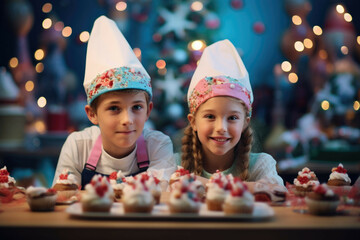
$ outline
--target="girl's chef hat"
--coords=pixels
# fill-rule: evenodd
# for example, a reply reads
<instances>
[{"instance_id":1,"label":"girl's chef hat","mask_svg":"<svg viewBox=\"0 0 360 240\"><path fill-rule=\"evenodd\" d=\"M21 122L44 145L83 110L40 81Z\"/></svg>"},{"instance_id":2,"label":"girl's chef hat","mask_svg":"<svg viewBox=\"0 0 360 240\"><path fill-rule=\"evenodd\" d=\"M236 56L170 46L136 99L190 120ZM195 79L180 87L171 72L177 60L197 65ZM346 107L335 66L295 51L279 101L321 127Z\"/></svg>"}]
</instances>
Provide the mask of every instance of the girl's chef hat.
<instances>
[{"instance_id":1,"label":"girl's chef hat","mask_svg":"<svg viewBox=\"0 0 360 240\"><path fill-rule=\"evenodd\" d=\"M189 108L191 113L195 113L199 106L210 98L218 96L230 96L242 100L245 104L249 111L251 117L251 113L253 100L253 95L248 73L237 51L231 42L228 39L219 41L205 48L191 81L188 91L187 97Z\"/></svg>"},{"instance_id":2,"label":"girl's chef hat","mask_svg":"<svg viewBox=\"0 0 360 240\"><path fill-rule=\"evenodd\" d=\"M95 98L104 93L111 91L126 89L138 89L146 91L152 98L152 91L150 77L135 55L132 49L118 28L115 22L104 16L100 16L94 23L93 29L92 29L87 49L85 75L84 82L84 86L87 96L87 101L89 105Z\"/></svg>"}]
</instances>

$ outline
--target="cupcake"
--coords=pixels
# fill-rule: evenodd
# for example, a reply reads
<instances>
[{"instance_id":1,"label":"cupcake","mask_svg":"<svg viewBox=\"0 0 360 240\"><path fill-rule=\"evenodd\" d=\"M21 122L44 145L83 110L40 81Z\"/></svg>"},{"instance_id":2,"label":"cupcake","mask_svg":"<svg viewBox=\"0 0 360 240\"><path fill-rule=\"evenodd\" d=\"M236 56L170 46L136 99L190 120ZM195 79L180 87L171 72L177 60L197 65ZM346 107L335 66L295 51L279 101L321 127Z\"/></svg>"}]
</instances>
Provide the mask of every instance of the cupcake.
<instances>
[{"instance_id":1,"label":"cupcake","mask_svg":"<svg viewBox=\"0 0 360 240\"><path fill-rule=\"evenodd\" d=\"M286 188L279 186L271 186L268 184L260 180L261 181L256 182L255 186L254 187L254 192L253 194L256 202L279 203L281 203L285 202L286 198Z\"/></svg>"},{"instance_id":2,"label":"cupcake","mask_svg":"<svg viewBox=\"0 0 360 240\"><path fill-rule=\"evenodd\" d=\"M0 188L11 188L15 187L16 180L12 177L10 175L8 171L6 166L4 166L4 167L0 169Z\"/></svg>"},{"instance_id":3,"label":"cupcake","mask_svg":"<svg viewBox=\"0 0 360 240\"><path fill-rule=\"evenodd\" d=\"M150 172L145 172L134 177L140 181L144 182L147 187L151 193L155 201L155 204L159 204L160 203L161 191L160 180L156 177Z\"/></svg>"},{"instance_id":4,"label":"cupcake","mask_svg":"<svg viewBox=\"0 0 360 240\"><path fill-rule=\"evenodd\" d=\"M75 175L66 169L64 169L57 180L56 179L56 183L53 187L57 192L57 200L58 202L62 202L66 201L70 199L78 193L79 186L78 185L76 180Z\"/></svg>"},{"instance_id":5,"label":"cupcake","mask_svg":"<svg viewBox=\"0 0 360 240\"><path fill-rule=\"evenodd\" d=\"M294 190L295 195L300 196L304 196L308 193L312 191L315 186L319 185L319 182L314 172L309 170L309 168L306 167L301 170L303 171L299 171L298 174L297 178L294 179L295 191Z\"/></svg>"},{"instance_id":6,"label":"cupcake","mask_svg":"<svg viewBox=\"0 0 360 240\"><path fill-rule=\"evenodd\" d=\"M189 172L189 171L184 169L183 167L179 166L178 165L178 169L170 176L169 184L170 186L174 183L180 180L181 178L182 177L190 173Z\"/></svg>"},{"instance_id":7,"label":"cupcake","mask_svg":"<svg viewBox=\"0 0 360 240\"><path fill-rule=\"evenodd\" d=\"M14 194L19 191L15 185L16 181L13 177L12 178L7 170L6 166L4 166L1 170L0 168L0 202L7 203L12 201L14 197Z\"/></svg>"},{"instance_id":8,"label":"cupcake","mask_svg":"<svg viewBox=\"0 0 360 240\"><path fill-rule=\"evenodd\" d=\"M230 175L225 176L224 174L218 171L217 173L213 174L208 183L207 182L206 200L205 200L208 210L215 211L222 211L223 209L223 204L226 197L230 192L232 188L233 177Z\"/></svg>"},{"instance_id":9,"label":"cupcake","mask_svg":"<svg viewBox=\"0 0 360 240\"><path fill-rule=\"evenodd\" d=\"M314 190L305 197L305 201L308 208L310 214L321 215L332 215L336 213L336 210L340 202L339 197L339 196L334 193L326 184L322 184L315 187Z\"/></svg>"},{"instance_id":10,"label":"cupcake","mask_svg":"<svg viewBox=\"0 0 360 240\"><path fill-rule=\"evenodd\" d=\"M224 212L226 215L239 214L252 214L254 206L254 197L248 190L247 185L244 184L239 178L235 178L234 181L230 194L227 195L223 206Z\"/></svg>"},{"instance_id":11,"label":"cupcake","mask_svg":"<svg viewBox=\"0 0 360 240\"><path fill-rule=\"evenodd\" d=\"M47 189L43 187L36 187L30 186L30 187L26 189L26 194L27 202L29 206L32 211L53 211L54 209L57 197L56 190L52 188L48 189Z\"/></svg>"},{"instance_id":12,"label":"cupcake","mask_svg":"<svg viewBox=\"0 0 360 240\"><path fill-rule=\"evenodd\" d=\"M193 181L191 181L189 177L184 177L179 180L178 184L175 184L174 188L172 188L170 195L170 197L168 203L169 209L171 214L186 213L198 213L200 209L201 205L201 200L198 196L198 193L196 189L197 188Z\"/></svg>"},{"instance_id":13,"label":"cupcake","mask_svg":"<svg viewBox=\"0 0 360 240\"><path fill-rule=\"evenodd\" d=\"M122 194L123 190L124 186L125 188L126 182L125 175L123 174L121 170L117 171L119 172L115 172L111 173L109 179L110 179L110 183L114 191L115 197L117 199L121 199Z\"/></svg>"},{"instance_id":14,"label":"cupcake","mask_svg":"<svg viewBox=\"0 0 360 240\"><path fill-rule=\"evenodd\" d=\"M141 181L136 180L130 183L129 183L124 187L123 191L122 200L124 211L126 213L150 213L152 210L155 202L152 194L147 186L144 181L140 180Z\"/></svg>"},{"instance_id":15,"label":"cupcake","mask_svg":"<svg viewBox=\"0 0 360 240\"><path fill-rule=\"evenodd\" d=\"M109 212L112 206L114 197L114 192L107 178L108 177L103 177L97 173L92 179L90 183L85 186L85 191L81 197L82 208L84 212Z\"/></svg>"},{"instance_id":16,"label":"cupcake","mask_svg":"<svg viewBox=\"0 0 360 240\"><path fill-rule=\"evenodd\" d=\"M332 168L332 172L329 177L327 184L327 185L332 186L350 186L351 182L351 180L348 175L346 168L345 170L343 166L341 163L336 167Z\"/></svg>"}]
</instances>

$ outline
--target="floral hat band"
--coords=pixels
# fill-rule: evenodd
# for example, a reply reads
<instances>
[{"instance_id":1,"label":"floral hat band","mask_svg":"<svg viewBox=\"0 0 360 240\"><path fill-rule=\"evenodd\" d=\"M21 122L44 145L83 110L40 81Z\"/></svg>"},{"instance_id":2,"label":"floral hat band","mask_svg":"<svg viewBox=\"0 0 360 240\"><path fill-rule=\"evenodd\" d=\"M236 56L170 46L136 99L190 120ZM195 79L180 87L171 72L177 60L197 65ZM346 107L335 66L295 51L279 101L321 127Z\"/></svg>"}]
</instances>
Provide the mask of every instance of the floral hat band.
<instances>
[{"instance_id":1,"label":"floral hat band","mask_svg":"<svg viewBox=\"0 0 360 240\"><path fill-rule=\"evenodd\" d=\"M251 117L252 107L251 92L242 84L240 80L236 79L226 76L217 76L215 77L206 77L200 80L196 85L192 91L188 102L189 108L191 113L194 114L200 105L209 99L213 97L220 96L227 96L236 98L243 101L249 112L249 117Z\"/></svg>"},{"instance_id":2,"label":"floral hat band","mask_svg":"<svg viewBox=\"0 0 360 240\"><path fill-rule=\"evenodd\" d=\"M90 84L86 90L88 104L91 104L92 101L100 95L110 91L130 89L137 89L146 91L149 95L151 100L152 96L152 90L150 78L147 74L144 74L139 70L135 68L123 67L119 67L117 68L113 68L102 73L96 76L96 77Z\"/></svg>"}]
</instances>

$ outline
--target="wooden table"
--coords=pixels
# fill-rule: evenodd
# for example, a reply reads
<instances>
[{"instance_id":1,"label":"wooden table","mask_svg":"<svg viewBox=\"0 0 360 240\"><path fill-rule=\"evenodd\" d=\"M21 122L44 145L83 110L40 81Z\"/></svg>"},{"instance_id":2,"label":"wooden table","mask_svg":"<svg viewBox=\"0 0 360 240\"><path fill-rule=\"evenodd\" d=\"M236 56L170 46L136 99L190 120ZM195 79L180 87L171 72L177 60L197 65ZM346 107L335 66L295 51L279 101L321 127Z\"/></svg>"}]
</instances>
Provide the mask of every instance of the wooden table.
<instances>
[{"instance_id":1,"label":"wooden table","mask_svg":"<svg viewBox=\"0 0 360 240\"><path fill-rule=\"evenodd\" d=\"M360 207L345 207L343 215L329 216L313 216L306 213L294 212L292 207L274 206L275 216L270 221L260 222L247 222L195 221L156 221L110 220L98 219L94 220L73 218L64 210L69 206L63 205L57 205L54 212L31 212L24 199L0 205L0 239L90 239L142 239L155 239L159 240L166 239L176 240L199 239L218 239L287 239L337 239L359 239L360 233ZM161 200L164 201L164 195Z\"/></svg>"}]
</instances>

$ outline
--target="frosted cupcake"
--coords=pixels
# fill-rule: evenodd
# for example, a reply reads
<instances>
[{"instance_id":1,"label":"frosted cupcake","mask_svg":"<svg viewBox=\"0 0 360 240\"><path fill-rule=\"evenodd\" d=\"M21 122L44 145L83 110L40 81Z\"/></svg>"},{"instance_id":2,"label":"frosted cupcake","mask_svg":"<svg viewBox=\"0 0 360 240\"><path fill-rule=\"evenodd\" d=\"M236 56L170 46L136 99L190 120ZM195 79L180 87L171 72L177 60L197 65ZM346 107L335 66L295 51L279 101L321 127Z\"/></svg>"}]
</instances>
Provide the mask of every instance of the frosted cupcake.
<instances>
[{"instance_id":1,"label":"frosted cupcake","mask_svg":"<svg viewBox=\"0 0 360 240\"><path fill-rule=\"evenodd\" d=\"M200 209L201 204L201 200L198 196L198 193L197 193L195 184L186 177L180 179L179 184L175 184L174 189L173 187L170 194L170 198L168 202L170 213L176 214L179 213L198 213Z\"/></svg>"},{"instance_id":2,"label":"frosted cupcake","mask_svg":"<svg viewBox=\"0 0 360 240\"><path fill-rule=\"evenodd\" d=\"M156 177L150 172L145 172L141 174L136 176L136 179L145 183L145 184L153 196L154 200L155 200L155 204L159 204L160 203L161 191L160 180Z\"/></svg>"},{"instance_id":3,"label":"frosted cupcake","mask_svg":"<svg viewBox=\"0 0 360 240\"><path fill-rule=\"evenodd\" d=\"M135 179L135 181L126 185L123 190L122 201L125 213L148 213L152 211L155 202L152 194L149 189L146 185L144 181L136 181Z\"/></svg>"},{"instance_id":4,"label":"frosted cupcake","mask_svg":"<svg viewBox=\"0 0 360 240\"><path fill-rule=\"evenodd\" d=\"M351 182L351 180L348 175L346 170L341 163L336 167L332 168L332 172L329 177L327 184L327 185L332 186L350 186Z\"/></svg>"},{"instance_id":5,"label":"frosted cupcake","mask_svg":"<svg viewBox=\"0 0 360 240\"><path fill-rule=\"evenodd\" d=\"M122 195L123 190L126 184L126 181L125 176L120 169L118 172L115 172L111 173L109 179L110 179L110 183L114 191L115 197L115 198L120 199Z\"/></svg>"},{"instance_id":6,"label":"frosted cupcake","mask_svg":"<svg viewBox=\"0 0 360 240\"><path fill-rule=\"evenodd\" d=\"M57 192L57 201L60 202L66 201L77 194L78 192L79 187L74 174L71 173L68 169L64 169L57 180L56 179L56 183L53 187Z\"/></svg>"},{"instance_id":7,"label":"frosted cupcake","mask_svg":"<svg viewBox=\"0 0 360 240\"><path fill-rule=\"evenodd\" d=\"M253 212L254 204L254 196L249 192L247 187L240 179L236 178L235 177L231 192L226 197L223 208L224 208L224 213L228 215L235 214L250 214Z\"/></svg>"},{"instance_id":8,"label":"frosted cupcake","mask_svg":"<svg viewBox=\"0 0 360 240\"><path fill-rule=\"evenodd\" d=\"M313 191L306 196L305 201L308 207L309 211L309 213L317 215L331 215L336 213L336 210L340 202L339 197L339 196L334 193L326 184L322 184L317 186L316 186Z\"/></svg>"},{"instance_id":9,"label":"frosted cupcake","mask_svg":"<svg viewBox=\"0 0 360 240\"><path fill-rule=\"evenodd\" d=\"M44 188L46 187L36 187L30 186L30 187L26 189L26 194L27 202L29 206L32 211L53 211L54 209L57 197L56 190L51 188L49 189Z\"/></svg>"},{"instance_id":10,"label":"frosted cupcake","mask_svg":"<svg viewBox=\"0 0 360 240\"><path fill-rule=\"evenodd\" d=\"M189 171L184 169L183 167L179 166L178 165L178 169L170 176L169 184L170 186L174 183L180 180L181 178L182 177L190 173L189 172Z\"/></svg>"},{"instance_id":11,"label":"frosted cupcake","mask_svg":"<svg viewBox=\"0 0 360 240\"><path fill-rule=\"evenodd\" d=\"M100 175L95 175L92 179L90 183L85 186L85 192L83 193L81 198L82 208L84 212L109 212L113 203L114 192L107 178Z\"/></svg>"},{"instance_id":12,"label":"frosted cupcake","mask_svg":"<svg viewBox=\"0 0 360 240\"><path fill-rule=\"evenodd\" d=\"M233 179L232 175L225 175L218 171L216 173L212 175L212 176L207 184L206 199L206 203L208 210L215 211L222 211L223 209L223 204L225 199L230 192L232 188Z\"/></svg>"},{"instance_id":13,"label":"frosted cupcake","mask_svg":"<svg viewBox=\"0 0 360 240\"><path fill-rule=\"evenodd\" d=\"M11 178L9 171L8 173L7 168L5 165L4 167L0 169L0 188L11 188L15 187L16 181L12 176Z\"/></svg>"},{"instance_id":14,"label":"frosted cupcake","mask_svg":"<svg viewBox=\"0 0 360 240\"><path fill-rule=\"evenodd\" d=\"M315 186L319 185L319 182L314 172L309 170L309 168L306 167L301 170L303 171L299 171L298 174L297 178L294 179L295 191L295 195L300 196L304 196L308 193L312 191Z\"/></svg>"}]
</instances>

